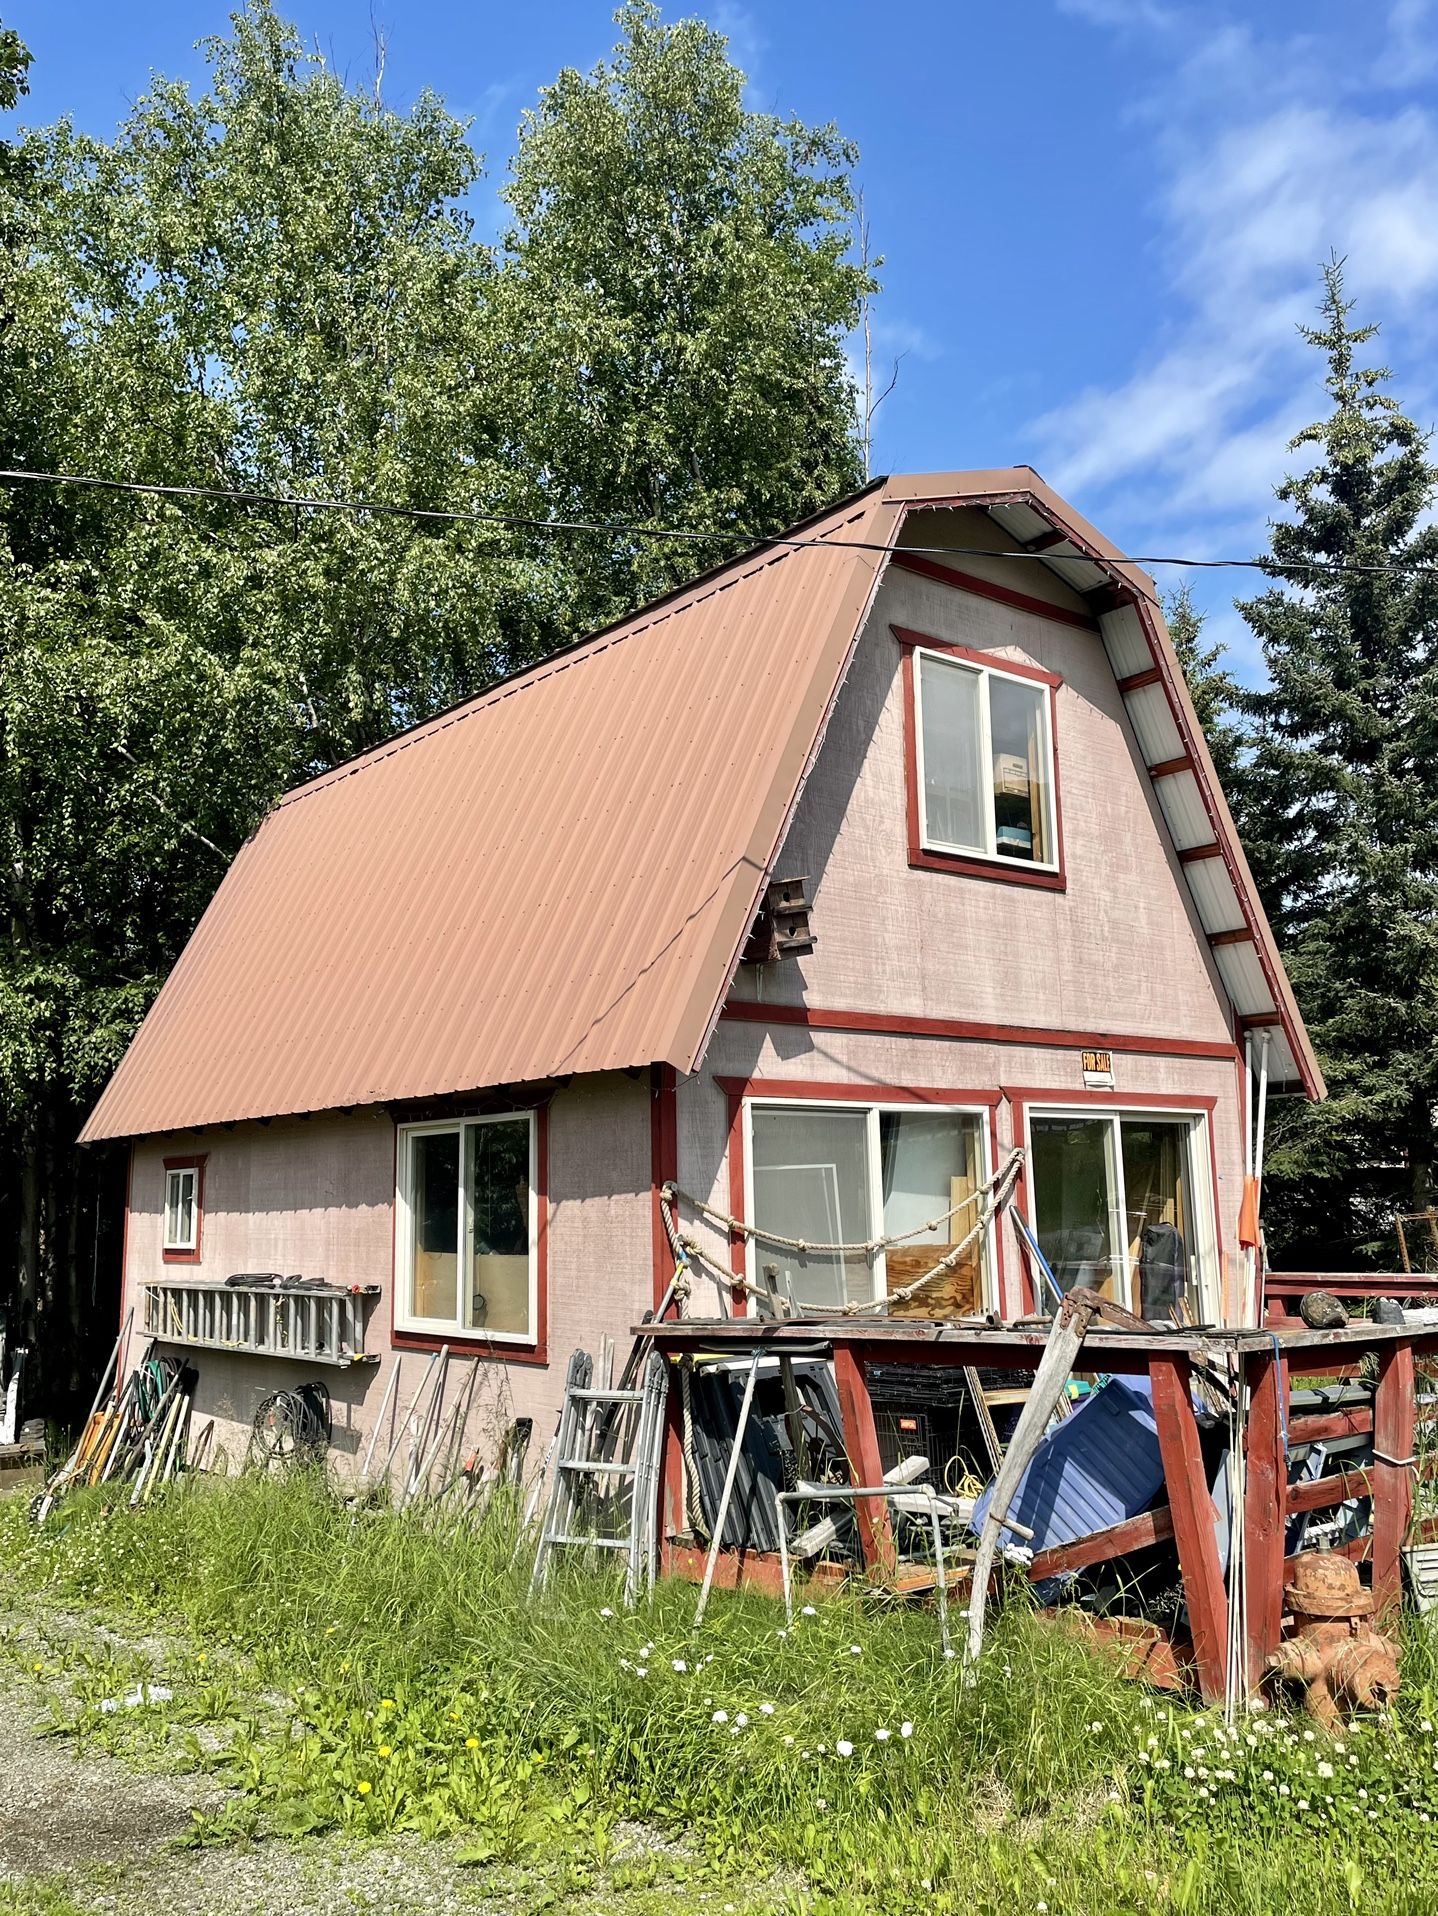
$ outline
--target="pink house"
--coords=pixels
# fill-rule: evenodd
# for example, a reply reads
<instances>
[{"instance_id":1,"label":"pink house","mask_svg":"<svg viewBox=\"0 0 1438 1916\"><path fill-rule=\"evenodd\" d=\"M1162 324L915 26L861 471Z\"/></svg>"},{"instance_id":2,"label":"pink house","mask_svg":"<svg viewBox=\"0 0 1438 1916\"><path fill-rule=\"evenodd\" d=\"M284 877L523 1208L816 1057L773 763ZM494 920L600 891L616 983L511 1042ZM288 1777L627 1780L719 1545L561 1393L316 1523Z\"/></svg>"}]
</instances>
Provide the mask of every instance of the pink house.
<instances>
[{"instance_id":1,"label":"pink house","mask_svg":"<svg viewBox=\"0 0 1438 1916\"><path fill-rule=\"evenodd\" d=\"M887 1294L933 1264L959 1226L943 1219L1022 1146L1021 1204L1062 1284L1093 1283L1146 1314L1239 1322L1247 1040L1262 1038L1271 1089L1320 1098L1323 1082L1250 879L1149 580L1028 469L891 478L634 615L285 796L237 858L83 1132L131 1141L124 1299L155 1334L194 1348L198 1419L213 1414L233 1458L262 1395L318 1376L331 1388L339 1458L366 1443L397 1351L403 1400L440 1344L483 1360L475 1417L555 1416L570 1350L627 1334L673 1274L660 1189L679 1187L681 1228L703 1251L695 1313L744 1307L734 1276L822 1310ZM911 1313L1032 1310L1034 1282L1007 1217ZM236 1274L274 1272L364 1288L341 1320L307 1304L258 1316ZM725 1215L810 1246L909 1235L885 1254L755 1247Z\"/></svg>"}]
</instances>

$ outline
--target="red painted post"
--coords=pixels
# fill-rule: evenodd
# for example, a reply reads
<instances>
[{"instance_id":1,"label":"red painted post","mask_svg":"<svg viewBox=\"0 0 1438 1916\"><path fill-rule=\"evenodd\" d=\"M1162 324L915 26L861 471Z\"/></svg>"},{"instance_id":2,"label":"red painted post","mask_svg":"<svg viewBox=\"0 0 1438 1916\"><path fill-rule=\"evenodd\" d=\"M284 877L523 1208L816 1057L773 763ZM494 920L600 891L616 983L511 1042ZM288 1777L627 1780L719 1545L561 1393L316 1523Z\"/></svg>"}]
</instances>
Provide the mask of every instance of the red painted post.
<instances>
[{"instance_id":1,"label":"red painted post","mask_svg":"<svg viewBox=\"0 0 1438 1916\"><path fill-rule=\"evenodd\" d=\"M1190 1364L1184 1353L1154 1353L1149 1362L1154 1411L1188 1611L1201 1694L1206 1703L1223 1700L1227 1652L1227 1601L1216 1537L1215 1520L1190 1393Z\"/></svg>"},{"instance_id":2,"label":"red painted post","mask_svg":"<svg viewBox=\"0 0 1438 1916\"><path fill-rule=\"evenodd\" d=\"M1242 1358L1250 1385L1249 1415L1246 1436L1246 1487L1243 1513L1246 1616L1246 1682L1250 1691L1262 1682L1267 1657L1278 1648L1281 1639L1287 1471L1281 1414L1288 1381L1276 1353Z\"/></svg>"},{"instance_id":3,"label":"red painted post","mask_svg":"<svg viewBox=\"0 0 1438 1916\"><path fill-rule=\"evenodd\" d=\"M1373 1523L1372 1586L1378 1612L1396 1609L1401 1599L1401 1550L1410 1524L1413 1493L1413 1472L1405 1461L1413 1456L1415 1413L1415 1371L1412 1341L1405 1339L1387 1344L1380 1352L1374 1406Z\"/></svg>"},{"instance_id":4,"label":"red painted post","mask_svg":"<svg viewBox=\"0 0 1438 1916\"><path fill-rule=\"evenodd\" d=\"M848 1344L834 1344L835 1385L842 1417L846 1452L855 1485L874 1486L883 1482L883 1469L863 1361ZM882 1498L856 1499L855 1516L864 1567L892 1577L898 1563L887 1506Z\"/></svg>"}]
</instances>

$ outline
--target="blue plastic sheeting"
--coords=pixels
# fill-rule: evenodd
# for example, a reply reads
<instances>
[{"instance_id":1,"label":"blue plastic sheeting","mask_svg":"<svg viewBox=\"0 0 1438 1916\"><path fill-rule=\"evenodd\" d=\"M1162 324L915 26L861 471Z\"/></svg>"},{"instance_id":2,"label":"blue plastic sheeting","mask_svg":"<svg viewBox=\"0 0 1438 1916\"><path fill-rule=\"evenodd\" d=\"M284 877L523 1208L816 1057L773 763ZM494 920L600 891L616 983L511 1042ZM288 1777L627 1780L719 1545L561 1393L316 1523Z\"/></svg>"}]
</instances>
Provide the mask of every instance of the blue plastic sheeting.
<instances>
[{"instance_id":1,"label":"blue plastic sheeting","mask_svg":"<svg viewBox=\"0 0 1438 1916\"><path fill-rule=\"evenodd\" d=\"M1108 1528L1148 1509L1163 1485L1163 1470L1148 1379L1113 1377L1047 1434L1022 1478L1009 1514L1034 1532L1030 1547L1036 1552L1065 1544ZM992 1497L992 1483L977 1503L970 1526L976 1535L980 1531Z\"/></svg>"}]
</instances>

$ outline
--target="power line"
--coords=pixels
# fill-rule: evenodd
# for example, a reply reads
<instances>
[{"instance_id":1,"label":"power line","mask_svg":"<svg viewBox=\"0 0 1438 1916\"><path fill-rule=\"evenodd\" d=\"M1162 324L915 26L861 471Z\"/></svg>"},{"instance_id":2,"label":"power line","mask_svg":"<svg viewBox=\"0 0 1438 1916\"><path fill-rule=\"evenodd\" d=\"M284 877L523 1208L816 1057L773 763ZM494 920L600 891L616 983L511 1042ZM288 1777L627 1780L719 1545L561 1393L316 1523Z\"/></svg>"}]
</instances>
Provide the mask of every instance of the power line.
<instances>
[{"instance_id":1,"label":"power line","mask_svg":"<svg viewBox=\"0 0 1438 1916\"><path fill-rule=\"evenodd\" d=\"M170 485L81 474L0 468L0 482L62 485L121 493L323 512L379 515L421 522L472 523L547 534L581 533L760 549L766 548L848 550L887 554L893 548L882 542L782 535L760 535L738 530L700 530L654 526L631 522L597 522L456 509L425 508L366 500L347 500L191 485ZM1200 558L1170 555L1098 555L1017 549L1007 551L953 546L906 546L901 550L937 558L968 557L1046 563L1053 558L1084 559L1099 564L1220 570L1415 577L1438 577L1438 566L1338 560L1277 560L1248 558Z\"/></svg>"}]
</instances>

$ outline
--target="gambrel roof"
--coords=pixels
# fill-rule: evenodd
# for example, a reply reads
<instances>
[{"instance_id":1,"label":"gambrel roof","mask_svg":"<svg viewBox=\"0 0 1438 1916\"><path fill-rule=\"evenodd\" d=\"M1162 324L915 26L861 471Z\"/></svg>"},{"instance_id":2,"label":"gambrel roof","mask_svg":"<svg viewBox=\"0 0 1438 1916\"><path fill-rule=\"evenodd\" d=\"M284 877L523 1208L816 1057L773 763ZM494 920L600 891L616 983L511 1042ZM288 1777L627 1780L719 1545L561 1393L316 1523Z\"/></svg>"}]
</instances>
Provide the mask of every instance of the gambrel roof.
<instances>
[{"instance_id":1,"label":"gambrel roof","mask_svg":"<svg viewBox=\"0 0 1438 1916\"><path fill-rule=\"evenodd\" d=\"M1273 1028L1273 1075L1322 1096L1322 1082L1168 637L1153 585L1027 467L997 471L888 478L760 549L285 796L241 850L84 1129L85 1141L444 1094L660 1062L691 1072L703 1054L886 562L908 513L942 506L977 508L1090 601L1237 1021Z\"/></svg>"}]
</instances>

